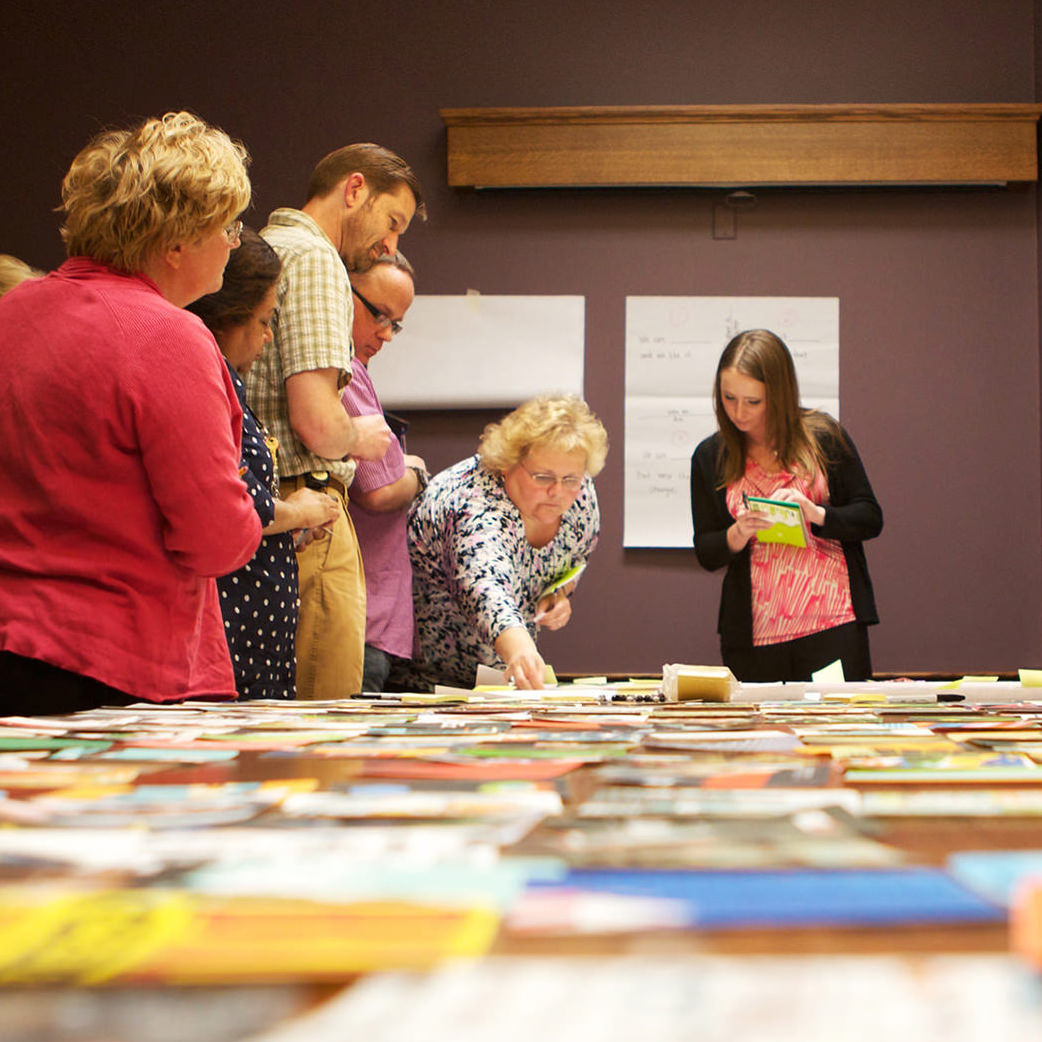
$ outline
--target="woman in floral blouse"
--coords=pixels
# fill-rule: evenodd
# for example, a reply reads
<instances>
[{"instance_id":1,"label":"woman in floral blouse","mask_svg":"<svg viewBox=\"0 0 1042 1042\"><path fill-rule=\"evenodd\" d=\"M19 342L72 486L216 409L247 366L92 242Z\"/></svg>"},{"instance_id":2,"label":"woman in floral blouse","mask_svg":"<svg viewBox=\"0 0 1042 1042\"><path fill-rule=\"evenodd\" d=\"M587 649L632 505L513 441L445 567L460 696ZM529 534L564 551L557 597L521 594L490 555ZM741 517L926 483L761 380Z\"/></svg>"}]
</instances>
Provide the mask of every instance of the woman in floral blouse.
<instances>
[{"instance_id":1,"label":"woman in floral blouse","mask_svg":"<svg viewBox=\"0 0 1042 1042\"><path fill-rule=\"evenodd\" d=\"M608 448L605 428L582 400L571 396L534 398L483 431L478 453L435 476L411 513L409 532L416 624L414 659L394 676L393 685L403 690L429 690L437 683L473 688L478 664L502 668L519 689L542 689L546 666L535 645L539 628L559 629L569 622L574 578L548 594L548 588L584 564L596 545L600 524L599 509L592 479L603 467Z\"/></svg>"}]
</instances>

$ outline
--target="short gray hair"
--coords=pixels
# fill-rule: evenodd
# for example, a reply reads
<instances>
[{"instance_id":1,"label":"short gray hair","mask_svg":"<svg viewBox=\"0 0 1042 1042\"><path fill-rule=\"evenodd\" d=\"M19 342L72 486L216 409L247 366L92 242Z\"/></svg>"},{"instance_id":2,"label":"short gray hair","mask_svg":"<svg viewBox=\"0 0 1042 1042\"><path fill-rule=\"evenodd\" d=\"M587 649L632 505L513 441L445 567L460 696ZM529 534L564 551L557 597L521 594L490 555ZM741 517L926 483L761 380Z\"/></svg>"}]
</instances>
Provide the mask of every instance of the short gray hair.
<instances>
[{"instance_id":1,"label":"short gray hair","mask_svg":"<svg viewBox=\"0 0 1042 1042\"><path fill-rule=\"evenodd\" d=\"M374 265L384 264L391 265L405 272L415 282L415 271L412 265L400 251L396 251L392 254L383 254L378 257Z\"/></svg>"}]
</instances>

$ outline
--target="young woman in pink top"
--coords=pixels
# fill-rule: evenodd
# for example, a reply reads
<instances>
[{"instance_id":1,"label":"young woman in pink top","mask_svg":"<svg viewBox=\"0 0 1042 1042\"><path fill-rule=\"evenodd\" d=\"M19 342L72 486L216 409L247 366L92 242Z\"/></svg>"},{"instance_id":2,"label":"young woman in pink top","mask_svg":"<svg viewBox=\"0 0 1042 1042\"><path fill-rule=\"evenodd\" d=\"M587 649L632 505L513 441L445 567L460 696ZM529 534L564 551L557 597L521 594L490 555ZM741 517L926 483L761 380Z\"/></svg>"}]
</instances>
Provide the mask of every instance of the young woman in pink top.
<instances>
[{"instance_id":1,"label":"young woman in pink top","mask_svg":"<svg viewBox=\"0 0 1042 1042\"><path fill-rule=\"evenodd\" d=\"M813 672L839 659L849 681L872 677L867 628L878 620L862 542L882 531L882 513L852 440L839 424L825 413L802 408L794 365L786 345L768 330L748 330L731 339L720 358L714 385L714 404L719 431L699 444L692 458L691 491L695 551L702 566L710 570L726 567L718 625L723 660L741 681L809 680ZM760 541L757 535L773 524L764 514L747 508L745 499L755 496L798 503L807 529L806 547Z\"/></svg>"}]
</instances>

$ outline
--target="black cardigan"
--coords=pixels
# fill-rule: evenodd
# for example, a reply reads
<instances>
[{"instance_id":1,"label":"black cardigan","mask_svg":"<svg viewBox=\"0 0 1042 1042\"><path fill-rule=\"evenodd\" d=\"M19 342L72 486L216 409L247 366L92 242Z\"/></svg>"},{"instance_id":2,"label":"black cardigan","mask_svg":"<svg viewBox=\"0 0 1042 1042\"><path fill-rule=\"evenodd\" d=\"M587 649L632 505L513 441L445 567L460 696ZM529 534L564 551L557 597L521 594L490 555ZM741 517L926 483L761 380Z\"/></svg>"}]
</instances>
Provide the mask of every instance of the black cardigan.
<instances>
[{"instance_id":1,"label":"black cardigan","mask_svg":"<svg viewBox=\"0 0 1042 1042\"><path fill-rule=\"evenodd\" d=\"M722 588L718 625L722 645L729 647L752 647L751 545L732 555L725 534L735 520L726 506L726 489L717 487L719 434L714 434L699 444L692 457L690 482L695 551L701 565L709 571L728 566ZM823 449L831 462L826 473L830 499L823 524L810 526L814 535L840 541L847 565L853 609L857 622L868 625L879 622L862 542L878 535L883 527L882 513L855 447L845 432L847 447L835 436L824 436Z\"/></svg>"}]
</instances>

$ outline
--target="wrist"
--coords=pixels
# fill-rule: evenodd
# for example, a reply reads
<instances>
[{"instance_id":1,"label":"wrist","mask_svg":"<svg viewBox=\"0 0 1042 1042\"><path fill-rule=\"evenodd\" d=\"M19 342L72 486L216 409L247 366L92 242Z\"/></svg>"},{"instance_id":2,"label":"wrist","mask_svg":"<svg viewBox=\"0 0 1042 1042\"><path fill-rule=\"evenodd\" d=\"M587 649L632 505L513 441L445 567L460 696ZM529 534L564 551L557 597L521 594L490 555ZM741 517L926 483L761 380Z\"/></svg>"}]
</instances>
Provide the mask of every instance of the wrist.
<instances>
[{"instance_id":1,"label":"wrist","mask_svg":"<svg viewBox=\"0 0 1042 1042\"><path fill-rule=\"evenodd\" d=\"M426 489L429 482L429 476L425 470L418 466L412 465L407 468L414 473L417 487L413 498L419 498Z\"/></svg>"},{"instance_id":2,"label":"wrist","mask_svg":"<svg viewBox=\"0 0 1042 1042\"><path fill-rule=\"evenodd\" d=\"M509 663L520 654L536 652L536 645L525 626L513 625L503 630L494 641L494 648L498 656L505 662Z\"/></svg>"},{"instance_id":3,"label":"wrist","mask_svg":"<svg viewBox=\"0 0 1042 1042\"><path fill-rule=\"evenodd\" d=\"M737 521L727 530L726 536L726 540L728 547L732 553L739 553L744 547L747 541L743 539Z\"/></svg>"}]
</instances>

